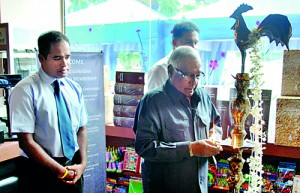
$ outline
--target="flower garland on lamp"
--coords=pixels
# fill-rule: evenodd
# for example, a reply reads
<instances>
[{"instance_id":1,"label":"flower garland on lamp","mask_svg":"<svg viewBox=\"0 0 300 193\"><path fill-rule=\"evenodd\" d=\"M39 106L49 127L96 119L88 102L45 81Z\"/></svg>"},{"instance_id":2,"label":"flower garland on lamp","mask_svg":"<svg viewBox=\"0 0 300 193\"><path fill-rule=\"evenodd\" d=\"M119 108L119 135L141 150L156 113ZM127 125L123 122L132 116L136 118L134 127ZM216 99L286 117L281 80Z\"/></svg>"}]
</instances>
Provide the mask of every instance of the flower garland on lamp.
<instances>
[{"instance_id":1,"label":"flower garland on lamp","mask_svg":"<svg viewBox=\"0 0 300 193\"><path fill-rule=\"evenodd\" d=\"M261 40L259 40L253 45L253 49L250 53L250 60L254 67L250 68L251 78L253 81L253 89L251 89L252 93L250 96L253 100L253 104L250 110L250 114L252 115L253 119L253 123L250 129L251 140L253 147L250 157L246 160L249 165L249 174L245 176L249 179L249 186L247 191L244 192L248 193L254 193L261 192L261 188L263 184L263 180L262 176L263 172L263 166L262 162L263 150L264 149L263 144L266 140L266 135L263 131L264 122L262 118L263 117L262 110L262 91L261 87L264 83L262 79L263 75L262 70L263 66L261 63L261 55L260 48L262 44ZM252 31L254 35L258 32L256 28ZM249 38L254 38L253 36Z\"/></svg>"}]
</instances>

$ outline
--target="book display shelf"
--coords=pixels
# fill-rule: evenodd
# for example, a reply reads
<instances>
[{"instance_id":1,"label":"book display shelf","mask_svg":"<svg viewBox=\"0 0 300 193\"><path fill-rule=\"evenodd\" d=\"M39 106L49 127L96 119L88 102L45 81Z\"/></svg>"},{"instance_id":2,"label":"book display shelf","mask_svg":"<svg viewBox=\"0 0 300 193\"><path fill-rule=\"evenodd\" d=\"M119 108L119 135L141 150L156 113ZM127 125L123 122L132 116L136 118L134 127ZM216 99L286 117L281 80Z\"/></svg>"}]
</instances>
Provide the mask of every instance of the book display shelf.
<instances>
[{"instance_id":1,"label":"book display shelf","mask_svg":"<svg viewBox=\"0 0 300 193\"><path fill-rule=\"evenodd\" d=\"M287 162L295 162L299 168L300 164L300 148L294 147L281 146L273 144L265 144L264 146L265 148L263 152L263 162L270 163L278 162L278 163L282 161ZM115 126L112 124L106 124L106 135L107 145L118 147L119 146L128 146L133 145L135 135L132 128L121 127ZM217 159L228 159L231 154L231 148L225 145L221 154L217 156ZM122 174L135 177L141 177L141 175L133 172L125 172ZM229 191L214 188L210 188L209 192L227 192ZM245 160L250 156L250 150L246 150L242 153Z\"/></svg>"},{"instance_id":2,"label":"book display shelf","mask_svg":"<svg viewBox=\"0 0 300 193\"><path fill-rule=\"evenodd\" d=\"M283 158L299 159L300 161L300 148L295 147L281 146L267 143L264 147L265 147L263 154L265 156L269 156L278 157L278 159ZM112 124L107 124L106 127L106 137L111 137L118 138L118 140L120 140L119 138L127 140L132 142L133 143L135 136L133 131L132 128L128 128L115 126ZM223 151L225 152L229 152L232 150L227 146L225 146ZM250 153L250 151L246 149L245 153Z\"/></svg>"},{"instance_id":3,"label":"book display shelf","mask_svg":"<svg viewBox=\"0 0 300 193\"><path fill-rule=\"evenodd\" d=\"M144 82L144 78L143 74L139 74L137 73L133 76L123 72L117 72L116 77L116 84L114 100L114 110L113 110L115 118L113 123L106 124L106 145L115 147L128 146L133 147L135 136L132 128L134 117L134 109L142 96ZM264 165L280 165L281 162L292 163L296 164L295 174L300 173L300 138L294 142L296 144L289 144L290 137L286 138L291 135L295 137L291 131L287 131L283 130L283 135L280 136L285 143L281 145L277 139L274 144L264 143L263 157L262 161ZM217 100L218 87L212 87L206 86L205 88L210 96L214 104L222 116L223 140L229 137L230 130L229 101L221 101ZM262 89L263 110L265 124L262 131L267 131L269 124L270 104L272 97L272 90ZM232 154L233 150L231 146L223 146L223 150L220 154L215 156L217 160L228 160ZM249 167L246 160L251 156L251 150L244 150L242 155L245 161L243 173L249 173ZM210 187L208 192L228 192L228 190ZM139 177L142 175L132 172L125 172L121 174L135 177ZM249 115L249 120L245 126L245 128L249 130L251 121L251 117ZM234 89L230 89L230 93L231 99L235 94ZM297 124L297 116L295 119L291 119L294 125ZM300 52L297 52L295 57L300 57ZM299 98L295 99L298 103ZM297 125L293 128L297 129ZM289 117L295 116L294 114ZM290 135L286 135L287 132Z\"/></svg>"},{"instance_id":4,"label":"book display shelf","mask_svg":"<svg viewBox=\"0 0 300 193\"><path fill-rule=\"evenodd\" d=\"M107 192L127 192L128 189L133 189L130 186L133 180L138 180L141 184L141 170L140 172L141 157L136 154L133 146L135 135L132 129L134 121L134 118L137 106L144 93L144 80L145 74L141 72L129 72L117 71L115 78L114 92L110 109L113 116L110 124L106 124L106 141L107 155L112 155L107 161L107 181L106 188ZM121 188L124 191L120 191Z\"/></svg>"}]
</instances>

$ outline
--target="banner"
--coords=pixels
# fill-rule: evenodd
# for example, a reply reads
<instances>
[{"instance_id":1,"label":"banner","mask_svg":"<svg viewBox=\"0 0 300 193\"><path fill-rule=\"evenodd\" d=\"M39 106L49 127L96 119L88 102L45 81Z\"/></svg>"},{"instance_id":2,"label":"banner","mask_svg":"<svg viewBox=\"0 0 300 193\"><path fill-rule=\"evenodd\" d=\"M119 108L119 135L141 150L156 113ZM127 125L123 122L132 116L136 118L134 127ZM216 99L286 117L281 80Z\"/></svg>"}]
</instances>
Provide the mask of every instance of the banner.
<instances>
[{"instance_id":1,"label":"banner","mask_svg":"<svg viewBox=\"0 0 300 193\"><path fill-rule=\"evenodd\" d=\"M102 63L103 54L102 50L100 53L90 52L72 52L71 57L71 68L68 77L79 83L82 87L88 116L88 124L86 125L88 138L88 158L87 167L84 173L84 193L101 193L105 192L106 178L106 171L105 152L106 142L105 133L104 88L103 61Z\"/></svg>"}]
</instances>

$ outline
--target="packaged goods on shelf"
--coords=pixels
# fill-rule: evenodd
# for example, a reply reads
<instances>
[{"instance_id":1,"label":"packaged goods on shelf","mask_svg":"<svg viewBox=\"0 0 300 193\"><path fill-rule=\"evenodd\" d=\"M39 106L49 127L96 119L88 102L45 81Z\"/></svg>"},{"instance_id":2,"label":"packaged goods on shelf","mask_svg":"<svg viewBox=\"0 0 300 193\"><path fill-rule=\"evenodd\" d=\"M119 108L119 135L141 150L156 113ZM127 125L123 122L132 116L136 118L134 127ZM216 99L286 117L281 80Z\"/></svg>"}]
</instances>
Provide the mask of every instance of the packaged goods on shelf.
<instances>
[{"instance_id":1,"label":"packaged goods on shelf","mask_svg":"<svg viewBox=\"0 0 300 193\"><path fill-rule=\"evenodd\" d=\"M282 80L281 95L284 96L299 96L300 98L300 50L288 50L290 51L285 50L284 53L283 65Z\"/></svg>"},{"instance_id":2,"label":"packaged goods on shelf","mask_svg":"<svg viewBox=\"0 0 300 193\"><path fill-rule=\"evenodd\" d=\"M300 97L293 97L283 96L277 99L276 121L276 127L275 144L285 146L300 147L300 110L299 112L300 106Z\"/></svg>"}]
</instances>

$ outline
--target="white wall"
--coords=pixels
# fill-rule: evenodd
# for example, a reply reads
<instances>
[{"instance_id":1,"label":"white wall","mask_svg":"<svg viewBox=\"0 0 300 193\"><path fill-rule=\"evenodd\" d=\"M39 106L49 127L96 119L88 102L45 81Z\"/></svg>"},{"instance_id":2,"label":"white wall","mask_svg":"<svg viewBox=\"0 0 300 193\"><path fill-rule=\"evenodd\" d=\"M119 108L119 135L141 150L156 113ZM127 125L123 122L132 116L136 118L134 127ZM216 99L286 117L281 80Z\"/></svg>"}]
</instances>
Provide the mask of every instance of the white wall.
<instances>
[{"instance_id":1,"label":"white wall","mask_svg":"<svg viewBox=\"0 0 300 193\"><path fill-rule=\"evenodd\" d=\"M51 29L62 30L62 15L61 8L62 0L0 0L0 4L1 22L12 22L16 27L28 29L40 29L47 30Z\"/></svg>"},{"instance_id":2,"label":"white wall","mask_svg":"<svg viewBox=\"0 0 300 193\"><path fill-rule=\"evenodd\" d=\"M54 30L63 31L63 24L62 17L63 19L62 5L63 0L0 0L0 23L8 23L12 29L13 33L13 42L10 44L15 48L20 49L24 48L29 49L36 47L36 42L39 35L43 32L50 30Z\"/></svg>"},{"instance_id":3,"label":"white wall","mask_svg":"<svg viewBox=\"0 0 300 193\"><path fill-rule=\"evenodd\" d=\"M15 55L12 50L16 49L20 50L37 48L37 39L39 35L43 32L50 30L54 30L63 31L63 24L62 17L63 19L62 5L63 0L0 0L0 23L8 23L10 30L9 34L10 38L10 63L12 64L14 60ZM6 111L3 100L2 94L0 94L0 117L6 117ZM11 65L11 69L13 73L13 65ZM0 126L4 123L0 122Z\"/></svg>"}]
</instances>

